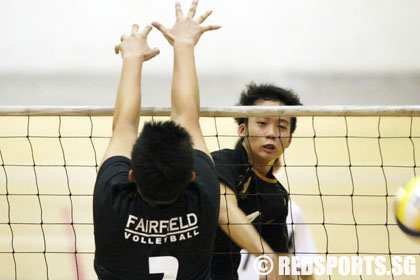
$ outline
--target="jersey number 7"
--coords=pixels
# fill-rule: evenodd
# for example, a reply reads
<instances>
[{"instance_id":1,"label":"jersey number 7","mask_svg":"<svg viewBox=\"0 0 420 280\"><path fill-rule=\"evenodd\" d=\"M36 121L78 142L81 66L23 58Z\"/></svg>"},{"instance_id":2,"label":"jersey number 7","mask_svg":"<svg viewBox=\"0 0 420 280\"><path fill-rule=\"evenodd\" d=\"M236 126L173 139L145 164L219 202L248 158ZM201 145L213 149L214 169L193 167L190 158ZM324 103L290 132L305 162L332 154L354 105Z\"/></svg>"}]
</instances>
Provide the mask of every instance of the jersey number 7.
<instances>
[{"instance_id":1,"label":"jersey number 7","mask_svg":"<svg viewBox=\"0 0 420 280\"><path fill-rule=\"evenodd\" d=\"M152 274L164 273L162 280L174 280L177 278L177 274L179 265L178 259L172 256L161 256L157 257L149 257L149 273Z\"/></svg>"}]
</instances>

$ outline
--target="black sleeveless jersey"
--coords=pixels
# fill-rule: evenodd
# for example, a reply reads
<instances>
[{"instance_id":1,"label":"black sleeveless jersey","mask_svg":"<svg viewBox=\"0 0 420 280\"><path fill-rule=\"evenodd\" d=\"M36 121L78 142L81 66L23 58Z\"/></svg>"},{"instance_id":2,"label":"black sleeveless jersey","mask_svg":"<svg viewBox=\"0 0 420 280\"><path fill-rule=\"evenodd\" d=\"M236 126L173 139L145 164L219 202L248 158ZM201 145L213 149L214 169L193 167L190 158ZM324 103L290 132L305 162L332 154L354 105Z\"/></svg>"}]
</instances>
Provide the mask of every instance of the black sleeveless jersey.
<instances>
[{"instance_id":1,"label":"black sleeveless jersey","mask_svg":"<svg viewBox=\"0 0 420 280\"><path fill-rule=\"evenodd\" d=\"M247 152L240 142L234 150L228 149L213 152L212 155L216 165L216 170L220 181L229 187L235 192L239 208L247 215L254 214L255 219L251 222L264 240L270 245L272 249L279 253L284 253L288 252L288 238L286 222L288 211L288 193L272 174L272 169L265 176L259 173L249 162ZM240 252L241 248L232 241L225 232L218 228L215 244L214 254L212 262L212 280L227 279L238 279L237 269L240 263ZM225 199L222 194L221 199Z\"/></svg>"},{"instance_id":2,"label":"black sleeveless jersey","mask_svg":"<svg viewBox=\"0 0 420 280\"><path fill-rule=\"evenodd\" d=\"M111 157L104 162L98 174L94 192L93 205L95 242L96 248L94 266L99 279L164 279L193 279L210 279L210 266L218 220L220 192L219 185L212 161L205 153L195 150L195 164L196 180L190 183L178 200L169 205L154 207L145 202L138 193L136 184L128 181L128 175L131 168L131 164L128 158L120 156Z\"/></svg>"}]
</instances>

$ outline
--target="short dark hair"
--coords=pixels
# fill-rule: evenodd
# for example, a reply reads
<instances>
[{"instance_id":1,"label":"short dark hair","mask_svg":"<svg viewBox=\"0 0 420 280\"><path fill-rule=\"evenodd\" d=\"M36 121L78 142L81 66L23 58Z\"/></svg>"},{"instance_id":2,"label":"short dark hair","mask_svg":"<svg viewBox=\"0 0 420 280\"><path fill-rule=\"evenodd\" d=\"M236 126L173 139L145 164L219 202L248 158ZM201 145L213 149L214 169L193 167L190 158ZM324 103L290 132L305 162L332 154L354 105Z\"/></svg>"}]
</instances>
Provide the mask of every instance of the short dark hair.
<instances>
[{"instance_id":1,"label":"short dark hair","mask_svg":"<svg viewBox=\"0 0 420 280\"><path fill-rule=\"evenodd\" d=\"M155 201L164 202L172 201L180 195L191 180L194 163L194 152L191 137L185 129L172 121L164 122L150 122L146 123L132 150L132 165L133 175L136 181L138 191L147 199Z\"/></svg>"},{"instance_id":2,"label":"short dark hair","mask_svg":"<svg viewBox=\"0 0 420 280\"><path fill-rule=\"evenodd\" d=\"M260 84L258 85L252 82L247 85L245 90L241 94L240 101L238 105L243 106L248 106L255 105L257 101L261 100L278 101L282 102L286 105L302 105L298 96L291 90L287 90L283 88L276 86L272 84ZM295 132L296 126L296 117L291 117L291 133ZM248 118L236 118L235 120L239 125L243 123L247 124Z\"/></svg>"}]
</instances>

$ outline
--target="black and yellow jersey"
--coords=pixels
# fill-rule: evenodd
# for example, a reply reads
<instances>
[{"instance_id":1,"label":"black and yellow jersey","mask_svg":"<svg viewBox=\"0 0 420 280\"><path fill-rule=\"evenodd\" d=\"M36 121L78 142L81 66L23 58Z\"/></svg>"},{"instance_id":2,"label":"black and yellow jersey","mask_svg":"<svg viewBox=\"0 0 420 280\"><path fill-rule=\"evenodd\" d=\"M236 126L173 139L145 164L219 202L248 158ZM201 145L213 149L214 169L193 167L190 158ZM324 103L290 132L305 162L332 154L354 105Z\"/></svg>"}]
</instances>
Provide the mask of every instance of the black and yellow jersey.
<instances>
[{"instance_id":1,"label":"black and yellow jersey","mask_svg":"<svg viewBox=\"0 0 420 280\"><path fill-rule=\"evenodd\" d=\"M216 171L220 181L229 187L235 192L239 207L250 219L262 238L277 252L282 253L288 252L288 239L286 221L288 210L288 193L273 175L273 168L265 175L259 173L252 165L249 160L248 153L241 143L238 144L234 150L229 149L225 149L211 153L216 165ZM217 232L215 246L214 254L212 262L212 279L238 279L237 271L240 261L240 248L219 228ZM226 199L222 194L220 199Z\"/></svg>"}]
</instances>

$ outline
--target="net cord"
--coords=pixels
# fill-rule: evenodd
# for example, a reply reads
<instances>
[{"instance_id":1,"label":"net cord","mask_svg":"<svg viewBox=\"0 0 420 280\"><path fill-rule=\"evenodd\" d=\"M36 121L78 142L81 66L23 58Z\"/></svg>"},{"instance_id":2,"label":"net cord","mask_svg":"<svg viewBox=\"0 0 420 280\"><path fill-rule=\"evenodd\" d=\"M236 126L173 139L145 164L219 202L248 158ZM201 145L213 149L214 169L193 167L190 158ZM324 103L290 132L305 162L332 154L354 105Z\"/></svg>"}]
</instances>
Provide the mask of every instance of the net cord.
<instances>
[{"instance_id":1,"label":"net cord","mask_svg":"<svg viewBox=\"0 0 420 280\"><path fill-rule=\"evenodd\" d=\"M412 116L410 117L420 116L420 106L415 105L411 106L228 106L206 107L201 107L200 114L201 117L234 117L257 116L271 116L275 115L292 116L366 116ZM18 106L0 106L0 116L101 116L112 116L114 109L115 108L111 106ZM141 111L141 115L146 116L170 116L170 107L143 107Z\"/></svg>"},{"instance_id":2,"label":"net cord","mask_svg":"<svg viewBox=\"0 0 420 280\"><path fill-rule=\"evenodd\" d=\"M389 221L388 213L389 199L393 199L393 195L389 193L388 181L385 170L390 165L385 165L382 151L381 140L388 137L381 136L381 117L385 116L402 117L410 117L410 130L409 139L412 147L413 165L397 167L412 168L416 177L417 164L415 153L415 145L412 138L418 138L413 135L413 117L420 117L420 106L292 106L231 106L227 107L201 107L200 117L213 117L216 131L216 137L219 150L221 146L217 136L221 136L217 129L216 117L271 116L275 115L294 116L307 116L312 117L313 142L316 161L315 165L308 165L315 168L319 194L301 194L299 195L320 196L323 217L321 223L305 223L309 225L322 225L326 238L325 252L317 252L324 255L345 254L345 253L329 252L329 239L327 225L344 225L355 228L357 244L356 252L348 252L347 254L365 255L373 254L389 256L392 280L394 278L392 271L393 265L391 261L391 255L418 255L418 253L405 253L391 252L391 236L388 226L396 224ZM32 194L10 194L6 167L15 165L4 163L3 156L0 149L0 157L2 169L5 177L6 196L8 218L8 222L0 224L7 224L12 234L11 239L11 251L0 251L2 254L7 253L12 255L14 267L14 278L18 278L16 254L42 253L45 265L46 279L51 278L46 253L69 253L67 252L55 252L48 249L44 226L57 223L44 222L41 196L53 194L40 194L36 166L44 166L36 164L31 138L37 138L29 135L30 116L59 116L58 138L60 142L67 182L68 195L71 207L71 226L74 237L74 246L73 250L77 279L80 279L78 254L93 254L93 252L81 252L77 247L77 241L75 225L81 225L86 223L74 222L74 213L72 197L79 194L73 194L70 186L67 167L72 166L67 163L61 139L66 137L61 136L61 116L89 116L91 126L89 138L94 152L96 172L98 169L98 161L95 147L92 138L96 138L93 134L93 125L92 116L112 116L114 107L73 107L69 106L57 107L38 106L34 107L21 107L0 106L0 116L22 116L27 117L26 135L17 137L27 139L32 156L32 164L26 166L32 167L35 174L36 194L40 208L40 223L10 223L10 207L9 195L34 195ZM323 197L341 195L331 195L322 193L318 171L318 167L324 166L318 162L318 157L316 140L321 137L316 135L315 124L315 118L324 116L344 116L346 128L345 138L346 142L349 164L342 167L349 167L352 189L350 196L351 200L353 223L330 223L326 221ZM378 136L365 138L377 138L381 162L380 166L383 174L385 191L385 195L356 195L352 168L357 166L352 163L348 139L353 137L349 136L347 117L354 116L373 116L378 117ZM385 224L358 224L354 210L355 204L354 197L358 196L385 197L386 217ZM34 252L16 251L14 245L13 224L26 225L39 225L42 233L43 242L41 251ZM386 226L388 253L380 252L366 252L360 251L360 244L358 226ZM142 109L142 116L170 116L170 107L146 107ZM287 181L290 193L290 187L286 168L294 165L285 165ZM236 225L231 223L228 219L228 225ZM295 247L292 253L296 253ZM294 223L292 218L292 227Z\"/></svg>"}]
</instances>

